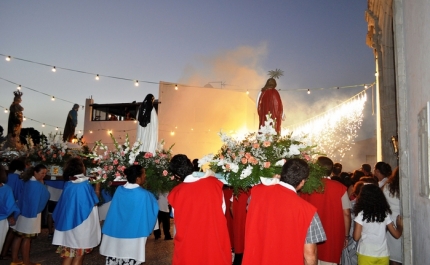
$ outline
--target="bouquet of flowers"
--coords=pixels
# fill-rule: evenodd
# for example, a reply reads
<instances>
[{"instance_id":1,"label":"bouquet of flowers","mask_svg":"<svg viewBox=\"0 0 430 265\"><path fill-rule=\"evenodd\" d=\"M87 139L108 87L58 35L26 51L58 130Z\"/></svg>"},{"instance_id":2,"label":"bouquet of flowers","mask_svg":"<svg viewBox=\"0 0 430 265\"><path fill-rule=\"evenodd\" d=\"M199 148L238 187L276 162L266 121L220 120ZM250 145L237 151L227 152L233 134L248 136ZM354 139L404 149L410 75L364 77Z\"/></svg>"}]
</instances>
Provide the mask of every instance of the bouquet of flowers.
<instances>
[{"instance_id":1,"label":"bouquet of flowers","mask_svg":"<svg viewBox=\"0 0 430 265\"><path fill-rule=\"evenodd\" d=\"M91 158L98 166L92 170L95 175L95 180L91 183L101 183L101 188L108 191L112 196L118 185L115 184L124 184L127 180L124 171L128 166L139 164L145 168L146 172L146 188L156 194L161 191L165 191L170 190L169 187L174 184L168 171L168 162L171 156L170 151L157 150L155 155L149 152L140 152L141 143L137 141L131 147L127 133L125 143L120 145L111 133L111 137L114 143L115 149L111 151L100 141L96 141L92 151L88 154L81 154L81 156Z\"/></svg>"},{"instance_id":2,"label":"bouquet of flowers","mask_svg":"<svg viewBox=\"0 0 430 265\"><path fill-rule=\"evenodd\" d=\"M221 132L219 134L224 144L216 155L210 154L199 160L200 167L209 163L210 168L214 171L223 174L225 179L229 185L233 187L235 194L242 190L247 190L248 188L261 182L261 178L268 178L279 177L281 173L283 165L288 158L301 158L306 160L312 165L311 158L314 153L312 145L304 142L306 139L301 140L293 138L291 134L284 136L278 135L274 127L274 121L269 114L265 123L257 133L252 133L247 135L244 140L239 141ZM321 178L324 174L324 170L314 163L311 167L311 171L313 171L311 185L314 187L309 187L305 190L314 190L319 188L322 184Z\"/></svg>"},{"instance_id":3,"label":"bouquet of flowers","mask_svg":"<svg viewBox=\"0 0 430 265\"><path fill-rule=\"evenodd\" d=\"M29 154L30 160L35 163L42 163L46 165L56 165L62 167L69 158L71 154L68 154L68 148L67 144L56 138L57 134L49 134L49 138L41 137L41 141L39 145L35 145L31 147Z\"/></svg>"}]
</instances>

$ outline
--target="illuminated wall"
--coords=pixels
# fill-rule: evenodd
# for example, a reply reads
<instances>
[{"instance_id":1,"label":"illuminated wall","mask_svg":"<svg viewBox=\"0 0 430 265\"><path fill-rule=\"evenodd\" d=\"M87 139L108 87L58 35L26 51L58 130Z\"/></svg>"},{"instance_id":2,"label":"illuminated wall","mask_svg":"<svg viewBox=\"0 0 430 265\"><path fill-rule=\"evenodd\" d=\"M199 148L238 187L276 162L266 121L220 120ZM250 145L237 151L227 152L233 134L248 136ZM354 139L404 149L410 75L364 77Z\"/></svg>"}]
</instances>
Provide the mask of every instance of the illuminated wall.
<instances>
[{"instance_id":1,"label":"illuminated wall","mask_svg":"<svg viewBox=\"0 0 430 265\"><path fill-rule=\"evenodd\" d=\"M160 82L158 114L159 122L159 140L165 139L165 149L174 144L173 151L174 154L186 154L190 159L199 158L209 153L216 153L220 148L222 143L217 134L221 129L225 132L232 134L243 135L249 132L254 132L258 130L258 116L255 103L246 93L213 88L196 87L182 86L178 83L178 90L175 89L175 84Z\"/></svg>"}]
</instances>

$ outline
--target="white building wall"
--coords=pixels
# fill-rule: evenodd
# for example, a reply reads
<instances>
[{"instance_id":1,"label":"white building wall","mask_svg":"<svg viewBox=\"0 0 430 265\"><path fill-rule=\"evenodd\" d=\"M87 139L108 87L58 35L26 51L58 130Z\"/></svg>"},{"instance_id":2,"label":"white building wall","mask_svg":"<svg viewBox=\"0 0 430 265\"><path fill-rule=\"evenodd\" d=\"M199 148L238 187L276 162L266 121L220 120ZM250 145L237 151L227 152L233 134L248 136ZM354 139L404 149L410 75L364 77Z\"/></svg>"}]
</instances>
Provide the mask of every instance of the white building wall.
<instances>
[{"instance_id":1,"label":"white building wall","mask_svg":"<svg viewBox=\"0 0 430 265\"><path fill-rule=\"evenodd\" d=\"M421 184L421 177L429 177L420 175L420 166L428 167L428 163L420 164L419 157L420 146L418 140L418 114L426 105L430 98L430 0L415 0L411 1L395 0L394 5L394 30L396 38L396 51L397 89L399 121L399 133L401 182L405 229L404 233L405 239L404 247L405 259L403 264L430 264L430 232L429 228L430 222L430 200L425 196L420 196Z\"/></svg>"}]
</instances>

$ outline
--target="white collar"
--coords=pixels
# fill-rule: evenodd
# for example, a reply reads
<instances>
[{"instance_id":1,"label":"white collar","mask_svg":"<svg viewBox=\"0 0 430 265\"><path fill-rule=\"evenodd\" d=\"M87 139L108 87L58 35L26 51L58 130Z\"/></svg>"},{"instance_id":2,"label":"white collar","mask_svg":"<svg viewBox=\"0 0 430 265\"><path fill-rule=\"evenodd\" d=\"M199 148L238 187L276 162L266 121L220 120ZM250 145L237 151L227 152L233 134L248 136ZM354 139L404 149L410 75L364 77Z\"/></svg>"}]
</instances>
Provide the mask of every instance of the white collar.
<instances>
[{"instance_id":1,"label":"white collar","mask_svg":"<svg viewBox=\"0 0 430 265\"><path fill-rule=\"evenodd\" d=\"M73 176L77 178L76 180L72 180L72 183L80 183L85 181L89 179L89 177L86 177L86 176L82 174L78 174L78 175Z\"/></svg>"},{"instance_id":2,"label":"white collar","mask_svg":"<svg viewBox=\"0 0 430 265\"><path fill-rule=\"evenodd\" d=\"M126 182L127 183L122 186L127 189L132 189L140 187L139 184Z\"/></svg>"},{"instance_id":3,"label":"white collar","mask_svg":"<svg viewBox=\"0 0 430 265\"><path fill-rule=\"evenodd\" d=\"M287 183L280 181L280 179L276 178L268 178L260 177L260 179L263 185L268 186L277 185L281 185L281 186L291 190L297 193L296 189L291 185Z\"/></svg>"}]
</instances>

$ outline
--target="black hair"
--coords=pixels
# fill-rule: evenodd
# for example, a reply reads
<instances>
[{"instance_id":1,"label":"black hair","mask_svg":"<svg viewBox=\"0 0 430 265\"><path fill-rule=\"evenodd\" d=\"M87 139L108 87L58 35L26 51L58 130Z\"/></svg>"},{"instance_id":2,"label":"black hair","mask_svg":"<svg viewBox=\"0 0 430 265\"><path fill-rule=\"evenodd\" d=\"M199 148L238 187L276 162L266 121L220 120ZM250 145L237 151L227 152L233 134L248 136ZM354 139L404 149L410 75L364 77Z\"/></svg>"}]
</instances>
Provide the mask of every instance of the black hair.
<instances>
[{"instance_id":1,"label":"black hair","mask_svg":"<svg viewBox=\"0 0 430 265\"><path fill-rule=\"evenodd\" d=\"M144 169L141 165L137 164L139 165L133 165L129 167L124 170L124 174L126 175L127 179L128 182L133 184L136 183L136 179L142 175Z\"/></svg>"},{"instance_id":2,"label":"black hair","mask_svg":"<svg viewBox=\"0 0 430 265\"><path fill-rule=\"evenodd\" d=\"M392 169L390 165L384 162L380 161L375 164L375 169L379 170L379 171L383 176L387 177L391 175L392 173Z\"/></svg>"},{"instance_id":3,"label":"black hair","mask_svg":"<svg viewBox=\"0 0 430 265\"><path fill-rule=\"evenodd\" d=\"M39 173L42 170L47 168L46 166L42 164L38 164L38 165L29 168L22 174L22 178L24 182L28 181L33 176L35 172Z\"/></svg>"},{"instance_id":4,"label":"black hair","mask_svg":"<svg viewBox=\"0 0 430 265\"><path fill-rule=\"evenodd\" d=\"M400 196L400 192L399 173L399 167L396 167L393 172L391 176L388 179L385 185L388 189L390 194L394 197L399 198Z\"/></svg>"},{"instance_id":5,"label":"black hair","mask_svg":"<svg viewBox=\"0 0 430 265\"><path fill-rule=\"evenodd\" d=\"M362 170L366 171L367 173L371 173L372 169L371 171L371 165L369 164L362 164L361 166Z\"/></svg>"},{"instance_id":6,"label":"black hair","mask_svg":"<svg viewBox=\"0 0 430 265\"><path fill-rule=\"evenodd\" d=\"M335 176L339 176L342 171L342 164L340 163L334 163L333 166L332 170L332 174L337 175Z\"/></svg>"},{"instance_id":7,"label":"black hair","mask_svg":"<svg viewBox=\"0 0 430 265\"><path fill-rule=\"evenodd\" d=\"M366 184L368 185L363 185L357 199L356 203L354 207L354 214L357 216L363 210L363 221L370 222L383 222L388 214L391 214L392 212L388 203L385 196L382 191L377 185L371 184Z\"/></svg>"},{"instance_id":8,"label":"black hair","mask_svg":"<svg viewBox=\"0 0 430 265\"><path fill-rule=\"evenodd\" d=\"M6 183L7 179L6 171L3 165L1 163L0 166L0 183Z\"/></svg>"},{"instance_id":9,"label":"black hair","mask_svg":"<svg viewBox=\"0 0 430 265\"><path fill-rule=\"evenodd\" d=\"M200 167L198 165L198 159L196 158L195 160L194 158L192 162L193 166L193 170L196 171L200 171Z\"/></svg>"},{"instance_id":10,"label":"black hair","mask_svg":"<svg viewBox=\"0 0 430 265\"><path fill-rule=\"evenodd\" d=\"M79 174L84 174L85 172L85 167L81 158L79 157L74 157L72 158L71 158L67 161L63 171L63 180L65 181L69 181L70 177L72 177Z\"/></svg>"},{"instance_id":11,"label":"black hair","mask_svg":"<svg viewBox=\"0 0 430 265\"><path fill-rule=\"evenodd\" d=\"M354 171L352 177L351 176L352 184L354 184L360 180L361 178L365 176L365 173L362 171L358 169Z\"/></svg>"},{"instance_id":12,"label":"black hair","mask_svg":"<svg viewBox=\"0 0 430 265\"><path fill-rule=\"evenodd\" d=\"M317 159L317 163L322 167L326 169L326 174L328 177L331 173L333 168L333 162L330 158L323 156L319 156Z\"/></svg>"},{"instance_id":13,"label":"black hair","mask_svg":"<svg viewBox=\"0 0 430 265\"><path fill-rule=\"evenodd\" d=\"M287 183L291 185L295 188L299 185L302 180L306 179L309 175L309 166L305 160L297 158L292 158L294 159L290 159L283 165L281 174L280 181Z\"/></svg>"},{"instance_id":14,"label":"black hair","mask_svg":"<svg viewBox=\"0 0 430 265\"><path fill-rule=\"evenodd\" d=\"M193 165L186 155L182 154L178 154L174 156L173 156L169 164L169 169L175 177L182 181L186 178L185 177L193 173Z\"/></svg>"},{"instance_id":15,"label":"black hair","mask_svg":"<svg viewBox=\"0 0 430 265\"><path fill-rule=\"evenodd\" d=\"M340 178L342 182L347 188L351 186L352 184L353 186L353 183L351 177L352 174L347 172L341 172L340 177Z\"/></svg>"},{"instance_id":16,"label":"black hair","mask_svg":"<svg viewBox=\"0 0 430 265\"><path fill-rule=\"evenodd\" d=\"M21 171L25 171L24 170L26 166L24 161L22 160L24 159L17 158L15 159L13 159L9 165L9 172L13 173L14 172L17 170Z\"/></svg>"}]
</instances>

